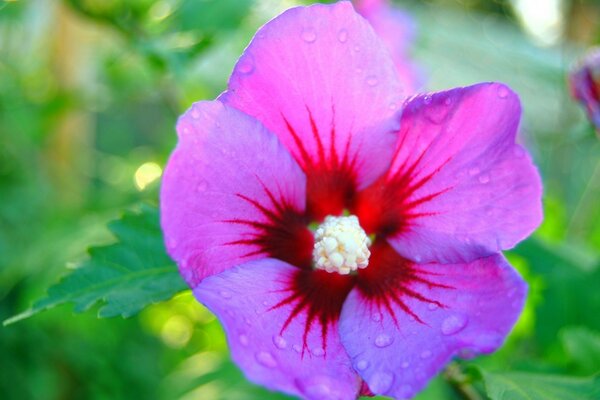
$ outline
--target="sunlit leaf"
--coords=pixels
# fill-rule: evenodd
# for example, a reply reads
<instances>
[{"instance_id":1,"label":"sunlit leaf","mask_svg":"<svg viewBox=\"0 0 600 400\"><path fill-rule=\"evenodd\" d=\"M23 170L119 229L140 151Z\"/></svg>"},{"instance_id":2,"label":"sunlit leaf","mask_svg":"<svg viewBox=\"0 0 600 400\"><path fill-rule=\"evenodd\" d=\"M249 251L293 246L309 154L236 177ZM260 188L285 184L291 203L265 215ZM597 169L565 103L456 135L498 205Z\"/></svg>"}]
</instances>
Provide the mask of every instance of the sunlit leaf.
<instances>
[{"instance_id":1,"label":"sunlit leaf","mask_svg":"<svg viewBox=\"0 0 600 400\"><path fill-rule=\"evenodd\" d=\"M12 323L42 311L67 302L73 303L76 312L84 312L98 302L104 303L98 313L98 317L110 317L120 315L124 317L131 316L150 304L165 300L187 287L179 275L176 267L165 252L159 223L158 210L145 205L140 212L128 212L120 219L109 224L109 228L116 238L118 242L106 246L94 247L89 250L89 259L49 289L47 296L35 303L31 309L5 321L4 325Z\"/></svg>"},{"instance_id":2,"label":"sunlit leaf","mask_svg":"<svg viewBox=\"0 0 600 400\"><path fill-rule=\"evenodd\" d=\"M585 378L568 377L557 375L548 375L518 372L498 373L493 373L482 371L482 375L484 380L487 393L491 400L564 400L568 399L587 400L597 400L600 395L600 376Z\"/></svg>"},{"instance_id":3,"label":"sunlit leaf","mask_svg":"<svg viewBox=\"0 0 600 400\"><path fill-rule=\"evenodd\" d=\"M566 352L572 362L576 364L576 369L581 372L589 374L600 372L600 334L584 327L572 327L564 329L561 333L561 339Z\"/></svg>"}]
</instances>

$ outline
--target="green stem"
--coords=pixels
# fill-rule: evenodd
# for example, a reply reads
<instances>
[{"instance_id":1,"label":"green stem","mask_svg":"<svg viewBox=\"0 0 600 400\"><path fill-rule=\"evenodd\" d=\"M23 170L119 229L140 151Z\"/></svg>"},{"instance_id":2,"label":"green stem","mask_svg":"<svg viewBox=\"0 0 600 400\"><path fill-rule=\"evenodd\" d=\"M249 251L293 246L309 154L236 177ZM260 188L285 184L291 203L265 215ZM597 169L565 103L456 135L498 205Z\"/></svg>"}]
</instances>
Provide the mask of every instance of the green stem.
<instances>
[{"instance_id":1,"label":"green stem","mask_svg":"<svg viewBox=\"0 0 600 400\"><path fill-rule=\"evenodd\" d=\"M472 378L463 372L459 364L455 363L450 363L444 372L443 375L446 380L460 396L467 400L484 400L480 393L476 390L472 384Z\"/></svg>"}]
</instances>

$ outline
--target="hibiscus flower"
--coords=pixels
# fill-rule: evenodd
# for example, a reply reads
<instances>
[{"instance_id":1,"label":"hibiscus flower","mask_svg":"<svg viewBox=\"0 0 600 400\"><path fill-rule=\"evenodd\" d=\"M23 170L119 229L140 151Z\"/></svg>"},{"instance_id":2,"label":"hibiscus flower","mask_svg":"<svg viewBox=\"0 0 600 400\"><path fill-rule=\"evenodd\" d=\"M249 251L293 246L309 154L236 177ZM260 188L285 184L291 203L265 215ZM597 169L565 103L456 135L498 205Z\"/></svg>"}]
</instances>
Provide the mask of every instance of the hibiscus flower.
<instances>
[{"instance_id":1,"label":"hibiscus flower","mask_svg":"<svg viewBox=\"0 0 600 400\"><path fill-rule=\"evenodd\" d=\"M415 395L455 354L491 352L499 347L521 313L527 285L500 254L530 234L541 221L541 183L528 153L514 141L521 113L518 97L503 84L489 83L406 98L388 50L369 25L347 2L290 9L261 28L236 64L227 89L217 100L195 103L178 121L179 141L167 164L161 190L161 221L168 250L197 299L213 311L224 326L232 357L250 380L269 388L312 399L355 399L360 393L406 398Z\"/></svg>"}]
</instances>

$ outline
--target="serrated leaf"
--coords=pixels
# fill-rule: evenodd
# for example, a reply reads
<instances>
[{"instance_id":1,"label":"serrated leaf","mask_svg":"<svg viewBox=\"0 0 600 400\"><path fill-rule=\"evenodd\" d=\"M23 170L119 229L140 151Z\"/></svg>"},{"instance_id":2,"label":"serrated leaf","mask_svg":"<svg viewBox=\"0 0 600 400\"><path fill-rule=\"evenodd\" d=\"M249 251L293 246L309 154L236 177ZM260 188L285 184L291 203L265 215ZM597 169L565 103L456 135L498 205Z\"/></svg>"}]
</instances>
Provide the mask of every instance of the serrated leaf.
<instances>
[{"instance_id":1,"label":"serrated leaf","mask_svg":"<svg viewBox=\"0 0 600 400\"><path fill-rule=\"evenodd\" d=\"M188 288L180 276L176 266L166 253L159 224L158 209L144 205L139 212L128 212L120 219L109 224L109 229L117 239L116 243L89 249L89 258L48 290L47 297L37 301L30 310L4 321L4 325L26 318L39 312L67 302L74 303L75 312L84 312L98 302L104 303L98 313L98 317L111 317L119 315L126 317L133 315L148 305L171 298L175 294Z\"/></svg>"},{"instance_id":2,"label":"serrated leaf","mask_svg":"<svg viewBox=\"0 0 600 400\"><path fill-rule=\"evenodd\" d=\"M484 380L487 393L491 400L596 400L600 398L600 376L596 376L585 378L519 372L493 373L482 371L482 375Z\"/></svg>"}]
</instances>

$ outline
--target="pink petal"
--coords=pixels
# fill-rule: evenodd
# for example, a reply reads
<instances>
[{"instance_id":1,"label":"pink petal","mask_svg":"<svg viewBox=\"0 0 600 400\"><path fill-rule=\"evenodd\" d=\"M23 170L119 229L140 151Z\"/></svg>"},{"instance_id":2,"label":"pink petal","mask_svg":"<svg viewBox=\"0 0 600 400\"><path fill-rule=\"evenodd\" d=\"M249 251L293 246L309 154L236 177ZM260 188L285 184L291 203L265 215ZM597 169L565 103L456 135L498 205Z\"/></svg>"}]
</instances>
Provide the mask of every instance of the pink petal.
<instances>
[{"instance_id":1,"label":"pink petal","mask_svg":"<svg viewBox=\"0 0 600 400\"><path fill-rule=\"evenodd\" d=\"M179 142L168 163L163 178L161 192L161 222L169 254L178 264L183 277L193 287L204 277L221 272L233 266L253 259L271 256L302 265L310 262L313 243L312 234L307 230L303 215L305 196L305 176L281 142L257 121L235 109L215 101L197 103L180 118L177 126Z\"/></svg>"},{"instance_id":2,"label":"pink petal","mask_svg":"<svg viewBox=\"0 0 600 400\"><path fill-rule=\"evenodd\" d=\"M299 162L308 176L308 209L319 208L326 202L332 203L327 209L309 212L317 217L326 212L342 211L345 194L357 186L364 187L378 177L388 167L395 136L392 132L396 127L390 118L400 106L404 98L388 51L366 21L356 13L349 2L340 2L335 4L293 8L272 20L259 30L238 62L231 77L228 90L219 98L226 103L254 116L278 136Z\"/></svg>"},{"instance_id":3,"label":"pink petal","mask_svg":"<svg viewBox=\"0 0 600 400\"><path fill-rule=\"evenodd\" d=\"M247 263L206 279L194 289L195 296L218 316L225 329L232 357L250 380L274 390L282 391L309 399L355 399L360 387L360 380L352 368L348 357L341 345L336 328L328 336L324 347L320 328L313 327L303 343L306 314L299 316L283 329L285 323L293 309L293 305L277 306L286 299L294 276L299 270L281 261L273 259L264 259Z\"/></svg>"},{"instance_id":4,"label":"pink petal","mask_svg":"<svg viewBox=\"0 0 600 400\"><path fill-rule=\"evenodd\" d=\"M409 15L405 13L397 7L392 6L388 0L358 0L354 2L357 11L366 18L373 27L375 31L385 43L390 51L396 67L398 76L402 85L408 93L415 93L422 85L422 77L420 72L416 65L412 62L409 53L413 43L416 29L414 20Z\"/></svg>"},{"instance_id":5,"label":"pink petal","mask_svg":"<svg viewBox=\"0 0 600 400\"><path fill-rule=\"evenodd\" d=\"M404 256L418 262L436 261L445 263L467 261L510 248L530 234L539 224L542 218L540 177L527 152L514 142L522 109L517 96L506 86L494 82L427 95L417 96L406 105L401 121L401 130L395 157L387 176L358 196L354 210L366 228L388 234L390 243Z\"/></svg>"},{"instance_id":6,"label":"pink petal","mask_svg":"<svg viewBox=\"0 0 600 400\"><path fill-rule=\"evenodd\" d=\"M397 398L410 398L418 392L456 355L471 356L478 352L487 353L493 351L500 346L516 321L522 309L526 292L526 284L502 256L497 255L477 260L469 264L446 265L438 264L412 264L396 265L399 274L406 268L418 271L418 275L425 278L423 281L398 279L396 288L391 288L387 295L396 291L401 294L399 301L388 301L389 309L377 301L368 288L359 286L351 292L343 308L340 320L340 332L342 343L350 356L356 370L364 379L372 392Z\"/></svg>"}]
</instances>

